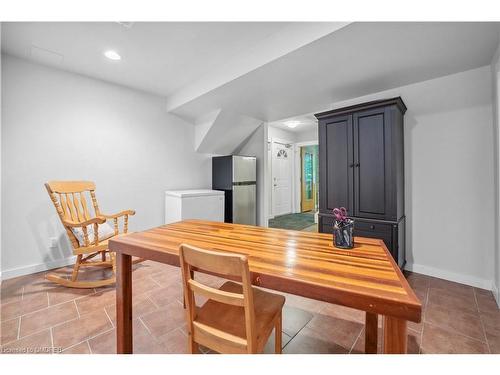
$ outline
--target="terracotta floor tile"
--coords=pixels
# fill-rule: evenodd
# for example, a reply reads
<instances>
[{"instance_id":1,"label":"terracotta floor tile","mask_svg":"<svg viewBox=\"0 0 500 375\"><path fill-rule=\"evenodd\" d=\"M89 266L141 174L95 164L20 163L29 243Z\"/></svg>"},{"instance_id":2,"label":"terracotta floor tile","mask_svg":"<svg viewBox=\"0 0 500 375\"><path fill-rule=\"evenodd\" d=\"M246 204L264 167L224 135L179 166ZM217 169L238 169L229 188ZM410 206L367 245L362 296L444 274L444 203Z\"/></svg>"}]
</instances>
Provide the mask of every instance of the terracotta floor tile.
<instances>
[{"instance_id":1,"label":"terracotta floor tile","mask_svg":"<svg viewBox=\"0 0 500 375\"><path fill-rule=\"evenodd\" d=\"M61 352L61 354L91 354L90 348L88 343L89 342L85 341L68 348Z\"/></svg>"},{"instance_id":2,"label":"terracotta floor tile","mask_svg":"<svg viewBox=\"0 0 500 375\"><path fill-rule=\"evenodd\" d=\"M473 287L467 285L461 284L446 280L437 278L432 278L430 282L430 288L435 289L446 291L449 294L458 296L469 297L474 297L474 292Z\"/></svg>"},{"instance_id":3,"label":"terracotta floor tile","mask_svg":"<svg viewBox=\"0 0 500 375\"><path fill-rule=\"evenodd\" d=\"M24 286L22 285L19 286L12 283L10 287L4 287L4 282L2 282L0 292L0 305L18 301L22 299L22 297Z\"/></svg>"},{"instance_id":4,"label":"terracotta floor tile","mask_svg":"<svg viewBox=\"0 0 500 375\"><path fill-rule=\"evenodd\" d=\"M158 309L154 303L150 300L148 296L143 294L133 297L133 310L132 315L134 319L140 317L141 317ZM108 315L112 321L114 326L116 326L116 305L114 304L105 308Z\"/></svg>"},{"instance_id":5,"label":"terracotta floor tile","mask_svg":"<svg viewBox=\"0 0 500 375\"><path fill-rule=\"evenodd\" d=\"M64 288L44 280L44 272L5 281L1 284L2 298L1 318L23 315L2 322L2 341L5 347L51 347L50 332L47 328L52 327L54 346L67 348L63 353L116 353L116 332L110 320L115 320L115 286L92 289L84 290ZM427 323L418 324L410 322L408 326L408 353L417 353L420 349L420 338L423 331L422 353L464 352L468 353L487 352L486 339L492 352L498 353L500 349L500 311L496 307L491 292L413 273L404 272L410 284L423 305L423 315ZM134 322L134 353L185 353L187 349L187 334L182 303L180 268L147 261L134 266L133 277L134 301L133 310ZM352 349L352 353L364 353L364 312L288 294L282 293L287 299L283 314L283 338L284 353L346 353ZM207 274L196 273L197 279L212 286L219 286L222 280ZM109 275L110 270L88 269L81 275L82 279ZM274 334L266 345L265 352L274 352ZM54 272L64 275L71 274L71 267L64 267ZM380 327L379 332L379 352L382 344L382 331ZM18 328L24 337L17 341ZM486 333L486 338L480 336L483 326ZM205 353L215 353L206 348ZM74 319L63 323L63 319ZM481 341L467 336L478 337ZM200 298L197 303L205 302Z\"/></svg>"},{"instance_id":6,"label":"terracotta floor tile","mask_svg":"<svg viewBox=\"0 0 500 375\"><path fill-rule=\"evenodd\" d=\"M139 279L132 282L132 288L133 294L134 296L142 294L147 292L150 293L161 288L161 286L151 278L149 277L145 277Z\"/></svg>"},{"instance_id":7,"label":"terracotta floor tile","mask_svg":"<svg viewBox=\"0 0 500 375\"><path fill-rule=\"evenodd\" d=\"M480 315L482 321L485 329L488 332L500 335L500 310L496 312L481 312Z\"/></svg>"},{"instance_id":8,"label":"terracotta floor tile","mask_svg":"<svg viewBox=\"0 0 500 375\"><path fill-rule=\"evenodd\" d=\"M24 298L21 300L2 305L0 311L2 321L11 319L34 311L40 310L48 306L48 302L47 293L43 292L44 293L39 293L33 296Z\"/></svg>"},{"instance_id":9,"label":"terracotta floor tile","mask_svg":"<svg viewBox=\"0 0 500 375\"><path fill-rule=\"evenodd\" d=\"M52 353L52 346L51 341L50 330L46 330L37 333L33 335L15 341L5 345L1 347L1 352L5 354L48 354Z\"/></svg>"},{"instance_id":10,"label":"terracotta floor tile","mask_svg":"<svg viewBox=\"0 0 500 375\"><path fill-rule=\"evenodd\" d=\"M163 353L174 354L188 354L188 338L182 329L176 329L163 336L158 339L160 347Z\"/></svg>"},{"instance_id":11,"label":"terracotta floor tile","mask_svg":"<svg viewBox=\"0 0 500 375\"><path fill-rule=\"evenodd\" d=\"M488 353L488 349L486 343L464 336L456 332L452 332L443 328L435 326L425 323L422 337L421 352L424 354L475 354Z\"/></svg>"},{"instance_id":12,"label":"terracotta floor tile","mask_svg":"<svg viewBox=\"0 0 500 375\"><path fill-rule=\"evenodd\" d=\"M318 313L328 304L325 302L319 301L287 293L283 293L286 299L285 305L297 308L308 311L312 313Z\"/></svg>"},{"instance_id":13,"label":"terracotta floor tile","mask_svg":"<svg viewBox=\"0 0 500 375\"><path fill-rule=\"evenodd\" d=\"M419 354L420 348L420 343L421 335L420 333L410 329L408 329L407 354ZM365 332L363 327L363 329L351 352L353 354L365 354ZM381 327L378 330L377 353L383 353L383 331Z\"/></svg>"},{"instance_id":14,"label":"terracotta floor tile","mask_svg":"<svg viewBox=\"0 0 500 375\"><path fill-rule=\"evenodd\" d=\"M494 312L492 313L500 312L499 308L495 300L492 291L479 292L478 293L476 288L476 301L478 306L478 310L481 312Z\"/></svg>"},{"instance_id":15,"label":"terracotta floor tile","mask_svg":"<svg viewBox=\"0 0 500 375\"><path fill-rule=\"evenodd\" d=\"M133 352L137 354L153 354L162 352L162 347L150 334L143 324L136 318L133 325ZM89 340L89 344L93 354L116 354L116 329L111 329Z\"/></svg>"},{"instance_id":16,"label":"terracotta floor tile","mask_svg":"<svg viewBox=\"0 0 500 375\"><path fill-rule=\"evenodd\" d=\"M275 333L274 328L264 348L263 353L266 354L274 354L275 352L275 347L274 349L275 341ZM283 348L288 344L291 339L291 337L285 333L283 331L282 333L282 348Z\"/></svg>"},{"instance_id":17,"label":"terracotta floor tile","mask_svg":"<svg viewBox=\"0 0 500 375\"><path fill-rule=\"evenodd\" d=\"M364 354L365 352L365 329L363 328L359 335L357 340L354 345L351 352L353 354ZM377 353L382 353L382 342L383 332L382 328L378 328Z\"/></svg>"},{"instance_id":18,"label":"terracotta floor tile","mask_svg":"<svg viewBox=\"0 0 500 375\"><path fill-rule=\"evenodd\" d=\"M144 315L141 319L154 337L160 337L173 330L181 326L185 325L185 313L182 304L175 301L156 311L149 314Z\"/></svg>"},{"instance_id":19,"label":"terracotta floor tile","mask_svg":"<svg viewBox=\"0 0 500 375\"><path fill-rule=\"evenodd\" d=\"M82 315L95 311L104 309L104 307L112 305L116 302L116 296L114 288L110 288L101 290L97 293L83 297L75 301L77 305L79 313Z\"/></svg>"},{"instance_id":20,"label":"terracotta floor tile","mask_svg":"<svg viewBox=\"0 0 500 375\"><path fill-rule=\"evenodd\" d=\"M348 352L350 351L364 326L363 324L349 320L322 315L315 315L312 320L308 323L306 327L316 332L321 333L322 337L328 337L329 340L343 347Z\"/></svg>"},{"instance_id":21,"label":"terracotta floor tile","mask_svg":"<svg viewBox=\"0 0 500 375\"><path fill-rule=\"evenodd\" d=\"M1 322L0 339L0 345L3 345L10 342L16 340L18 337L18 333L20 317L13 319Z\"/></svg>"},{"instance_id":22,"label":"terracotta floor tile","mask_svg":"<svg viewBox=\"0 0 500 375\"><path fill-rule=\"evenodd\" d=\"M91 350L93 354L116 354L116 329L112 329L103 333L102 333L95 337L88 340ZM134 342L136 339L136 330L132 330L134 331Z\"/></svg>"},{"instance_id":23,"label":"terracotta floor tile","mask_svg":"<svg viewBox=\"0 0 500 375\"><path fill-rule=\"evenodd\" d=\"M45 279L45 274L36 274L36 278L31 282L25 285L23 293L23 299L33 297L41 293L46 294L44 293L54 289L58 287L58 285L51 282Z\"/></svg>"},{"instance_id":24,"label":"terracotta floor tile","mask_svg":"<svg viewBox=\"0 0 500 375\"><path fill-rule=\"evenodd\" d=\"M455 294L451 294L444 290L440 289L436 289L430 288L429 291L427 308L428 307L433 304L441 306L450 310L450 311L454 311L458 310L475 314L479 314L476 303L474 295L470 296L463 296Z\"/></svg>"},{"instance_id":25,"label":"terracotta floor tile","mask_svg":"<svg viewBox=\"0 0 500 375\"><path fill-rule=\"evenodd\" d=\"M152 292L148 294L150 298L157 306L161 307L165 306L170 303L176 301L183 302L183 290L181 284L176 283L163 288L157 289Z\"/></svg>"},{"instance_id":26,"label":"terracotta floor tile","mask_svg":"<svg viewBox=\"0 0 500 375\"><path fill-rule=\"evenodd\" d=\"M60 347L64 349L68 347L104 332L112 328L111 322L103 309L81 316L80 318L57 326L52 329L54 343L54 347Z\"/></svg>"},{"instance_id":27,"label":"terracotta floor tile","mask_svg":"<svg viewBox=\"0 0 500 375\"><path fill-rule=\"evenodd\" d=\"M487 340L491 353L496 354L500 354L500 334L496 335L498 334L492 333L487 331L486 334Z\"/></svg>"},{"instance_id":28,"label":"terracotta floor tile","mask_svg":"<svg viewBox=\"0 0 500 375\"><path fill-rule=\"evenodd\" d=\"M167 272L171 270L176 270L180 272L180 267L161 263L150 260L146 260L144 261L135 265L136 266L143 266L147 267L151 270L150 274L151 274L164 271Z\"/></svg>"},{"instance_id":29,"label":"terracotta floor tile","mask_svg":"<svg viewBox=\"0 0 500 375\"><path fill-rule=\"evenodd\" d=\"M63 323L78 318L78 315L74 301L70 301L61 304L49 307L21 317L20 332L20 337L28 336L38 331L52 327L60 323Z\"/></svg>"},{"instance_id":30,"label":"terracotta floor tile","mask_svg":"<svg viewBox=\"0 0 500 375\"><path fill-rule=\"evenodd\" d=\"M181 284L182 279L180 273L166 272L162 272L151 275L151 278L159 284L164 287L174 284Z\"/></svg>"},{"instance_id":31,"label":"terracotta floor tile","mask_svg":"<svg viewBox=\"0 0 500 375\"><path fill-rule=\"evenodd\" d=\"M365 318L366 313L364 311L358 310L343 306L339 305L331 304L326 304L323 309L319 312L321 315L325 315L342 319L356 322L364 324Z\"/></svg>"},{"instance_id":32,"label":"terracotta floor tile","mask_svg":"<svg viewBox=\"0 0 500 375\"><path fill-rule=\"evenodd\" d=\"M295 336L313 317L313 314L307 311L299 309L300 308L290 307L285 305L282 312L283 316L282 328L284 333L291 337Z\"/></svg>"},{"instance_id":33,"label":"terracotta floor tile","mask_svg":"<svg viewBox=\"0 0 500 375\"><path fill-rule=\"evenodd\" d=\"M94 294L94 289L86 289L68 288L60 286L49 291L48 294L49 302L49 306L50 306L73 300L90 294Z\"/></svg>"},{"instance_id":34,"label":"terracotta floor tile","mask_svg":"<svg viewBox=\"0 0 500 375\"><path fill-rule=\"evenodd\" d=\"M135 280L139 279L143 277L149 277L155 274L161 273L163 271L163 267L160 266L162 265L156 262L146 261L145 262L139 263L133 266L133 280Z\"/></svg>"},{"instance_id":35,"label":"terracotta floor tile","mask_svg":"<svg viewBox=\"0 0 500 375\"><path fill-rule=\"evenodd\" d=\"M283 351L284 354L347 354L348 350L330 340L331 339L320 333L312 330L306 327L290 340L290 341L285 347Z\"/></svg>"},{"instance_id":36,"label":"terracotta floor tile","mask_svg":"<svg viewBox=\"0 0 500 375\"><path fill-rule=\"evenodd\" d=\"M479 316L475 314L472 314L458 310L450 310L444 307L434 304L430 304L426 310L425 315L425 322L437 326L453 331L459 332L464 335L477 339L481 341L485 341L483 330Z\"/></svg>"},{"instance_id":37,"label":"terracotta floor tile","mask_svg":"<svg viewBox=\"0 0 500 375\"><path fill-rule=\"evenodd\" d=\"M405 276L408 282L414 291L419 290L419 291L426 292L430 285L431 278L427 276L415 273L405 271Z\"/></svg>"}]
</instances>

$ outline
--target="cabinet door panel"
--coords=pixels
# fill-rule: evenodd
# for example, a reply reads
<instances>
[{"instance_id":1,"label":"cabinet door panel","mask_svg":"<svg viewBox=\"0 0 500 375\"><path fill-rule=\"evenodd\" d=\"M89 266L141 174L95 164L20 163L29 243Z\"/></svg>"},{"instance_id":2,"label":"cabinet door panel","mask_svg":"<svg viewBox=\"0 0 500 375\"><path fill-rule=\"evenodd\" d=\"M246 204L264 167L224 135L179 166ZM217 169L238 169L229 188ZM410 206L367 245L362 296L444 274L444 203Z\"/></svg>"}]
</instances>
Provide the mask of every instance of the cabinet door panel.
<instances>
[{"instance_id":1,"label":"cabinet door panel","mask_svg":"<svg viewBox=\"0 0 500 375\"><path fill-rule=\"evenodd\" d=\"M352 116L339 116L330 119L326 122L320 123L320 132L322 135L320 145L320 170L322 170L320 178L320 184L323 187L320 192L320 199L326 200L320 206L325 213L332 210L336 207L345 207L352 216L353 210L353 153Z\"/></svg>"},{"instance_id":2,"label":"cabinet door panel","mask_svg":"<svg viewBox=\"0 0 500 375\"><path fill-rule=\"evenodd\" d=\"M389 132L387 128L386 118L384 108L357 113L353 115L354 127L354 161L355 165L354 176L354 189L355 211L355 216L382 219L389 217L388 209L389 205L388 196L390 166L387 157L389 156L388 149L389 146L387 137Z\"/></svg>"}]
</instances>

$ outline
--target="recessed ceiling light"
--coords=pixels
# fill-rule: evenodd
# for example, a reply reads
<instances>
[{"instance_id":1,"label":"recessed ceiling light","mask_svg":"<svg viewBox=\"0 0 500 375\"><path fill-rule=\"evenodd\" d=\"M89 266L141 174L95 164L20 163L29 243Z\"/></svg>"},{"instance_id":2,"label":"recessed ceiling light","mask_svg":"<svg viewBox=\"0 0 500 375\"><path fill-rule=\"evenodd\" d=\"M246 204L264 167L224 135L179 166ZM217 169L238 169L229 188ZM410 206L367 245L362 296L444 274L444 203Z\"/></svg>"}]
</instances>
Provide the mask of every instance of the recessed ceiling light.
<instances>
[{"instance_id":1,"label":"recessed ceiling light","mask_svg":"<svg viewBox=\"0 0 500 375\"><path fill-rule=\"evenodd\" d=\"M118 61L116 60L121 60L121 56L115 51L111 50L109 50L104 53L104 54L108 59Z\"/></svg>"},{"instance_id":2,"label":"recessed ceiling light","mask_svg":"<svg viewBox=\"0 0 500 375\"><path fill-rule=\"evenodd\" d=\"M293 129L294 128L298 126L299 125L299 121L289 121L285 122L286 123L284 124L288 127Z\"/></svg>"}]
</instances>

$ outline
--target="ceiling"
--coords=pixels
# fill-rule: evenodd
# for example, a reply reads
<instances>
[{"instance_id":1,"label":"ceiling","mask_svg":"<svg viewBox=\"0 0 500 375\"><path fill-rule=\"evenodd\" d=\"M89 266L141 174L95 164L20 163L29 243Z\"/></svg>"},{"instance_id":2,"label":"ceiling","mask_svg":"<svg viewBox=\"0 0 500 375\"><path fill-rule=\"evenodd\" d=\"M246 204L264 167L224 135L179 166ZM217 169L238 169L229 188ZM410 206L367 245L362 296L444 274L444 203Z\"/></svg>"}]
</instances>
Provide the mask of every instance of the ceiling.
<instances>
[{"instance_id":1,"label":"ceiling","mask_svg":"<svg viewBox=\"0 0 500 375\"><path fill-rule=\"evenodd\" d=\"M331 108L332 103L483 66L489 64L498 45L499 23L450 22L404 23L379 22L331 23L306 22L298 23L262 22L143 23L139 22L127 27L116 22L96 23L37 23L22 22L16 23L2 23L2 51L17 56L62 69L164 96L167 110L194 123L216 111L229 112L235 118L249 118L271 122L298 117L302 123L294 131L304 131L312 118L309 114ZM122 60L118 62L107 60L102 53L112 48L122 55Z\"/></svg>"},{"instance_id":2,"label":"ceiling","mask_svg":"<svg viewBox=\"0 0 500 375\"><path fill-rule=\"evenodd\" d=\"M298 133L305 131L311 130L316 128L318 123L316 119L313 114L309 114L305 115L297 116L280 120L274 122L270 122L269 125L278 128L289 131L289 132ZM291 128L288 124L292 124L296 127Z\"/></svg>"},{"instance_id":3,"label":"ceiling","mask_svg":"<svg viewBox=\"0 0 500 375\"><path fill-rule=\"evenodd\" d=\"M161 95L166 96L198 79L232 58L261 43L267 38L290 25L284 22L201 22L197 23L181 22L137 22L128 27L115 22L3 22L2 27L2 51L15 56L54 66L58 68ZM115 50L123 57L119 62L110 61L103 56L103 52L110 49Z\"/></svg>"},{"instance_id":4,"label":"ceiling","mask_svg":"<svg viewBox=\"0 0 500 375\"><path fill-rule=\"evenodd\" d=\"M332 103L468 70L490 64L498 44L500 23L430 23L370 23L363 22L350 24L289 53L219 87L171 110L183 118L194 119L216 108L222 108L251 117L270 122L307 113L313 113L331 108Z\"/></svg>"}]
</instances>

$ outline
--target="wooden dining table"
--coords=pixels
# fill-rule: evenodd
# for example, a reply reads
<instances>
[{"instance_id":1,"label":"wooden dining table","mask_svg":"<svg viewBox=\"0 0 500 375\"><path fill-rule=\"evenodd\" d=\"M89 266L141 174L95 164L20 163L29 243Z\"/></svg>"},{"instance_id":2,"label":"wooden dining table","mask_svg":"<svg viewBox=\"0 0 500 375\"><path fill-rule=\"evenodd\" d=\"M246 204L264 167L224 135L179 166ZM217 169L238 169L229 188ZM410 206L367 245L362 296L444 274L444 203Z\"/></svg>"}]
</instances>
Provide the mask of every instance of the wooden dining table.
<instances>
[{"instance_id":1,"label":"wooden dining table","mask_svg":"<svg viewBox=\"0 0 500 375\"><path fill-rule=\"evenodd\" d=\"M172 265L179 266L179 245L186 244L217 251L244 254L248 259L253 285L365 311L365 353L377 353L378 315L383 316L383 353L407 353L407 321L421 322L421 303L411 288L382 240L358 237L354 238L354 248L347 250L333 247L332 235L198 220L185 220L110 240L108 248L116 253L117 353L132 353L132 256Z\"/></svg>"}]
</instances>

